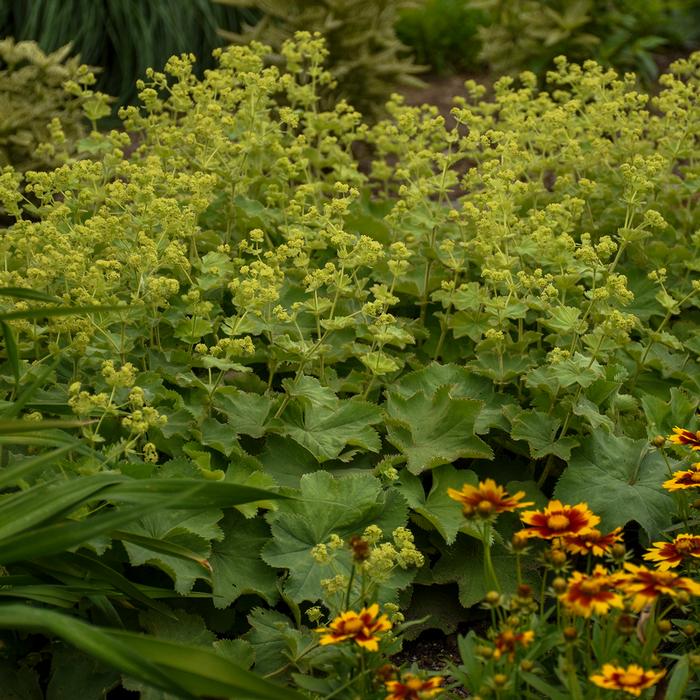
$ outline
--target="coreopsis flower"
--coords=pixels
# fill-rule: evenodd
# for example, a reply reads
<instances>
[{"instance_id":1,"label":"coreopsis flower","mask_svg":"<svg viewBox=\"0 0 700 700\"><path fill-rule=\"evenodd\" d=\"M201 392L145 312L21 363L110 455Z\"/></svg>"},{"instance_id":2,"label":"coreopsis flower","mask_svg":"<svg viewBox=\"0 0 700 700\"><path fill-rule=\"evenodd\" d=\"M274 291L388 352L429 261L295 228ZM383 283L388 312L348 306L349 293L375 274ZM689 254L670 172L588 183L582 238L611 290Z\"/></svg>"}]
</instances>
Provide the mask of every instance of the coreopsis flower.
<instances>
[{"instance_id":1,"label":"coreopsis flower","mask_svg":"<svg viewBox=\"0 0 700 700\"><path fill-rule=\"evenodd\" d=\"M664 571L676 567L683 561L689 557L700 558L700 536L685 534L680 534L672 542L656 542L643 557L647 560L657 562L656 566L659 570Z\"/></svg>"},{"instance_id":2,"label":"coreopsis flower","mask_svg":"<svg viewBox=\"0 0 700 700\"><path fill-rule=\"evenodd\" d=\"M512 512L519 508L533 505L533 502L520 502L526 496L522 490L511 496L491 478L484 481L480 482L478 488L465 483L460 490L448 488L448 494L450 498L461 503L465 517L474 517L489 518L504 512Z\"/></svg>"},{"instance_id":3,"label":"coreopsis flower","mask_svg":"<svg viewBox=\"0 0 700 700\"><path fill-rule=\"evenodd\" d=\"M601 615L607 614L611 607L622 608L624 604L622 595L615 590L618 578L609 574L607 570L602 565L596 565L592 573L588 574L576 571L568 581L566 590L558 598L570 612L589 618L593 613Z\"/></svg>"},{"instance_id":4,"label":"coreopsis flower","mask_svg":"<svg viewBox=\"0 0 700 700\"><path fill-rule=\"evenodd\" d=\"M673 443L679 445L684 445L689 447L695 451L700 450L700 431L694 432L676 426L673 429L673 434L668 436L668 440Z\"/></svg>"},{"instance_id":5,"label":"coreopsis flower","mask_svg":"<svg viewBox=\"0 0 700 700\"><path fill-rule=\"evenodd\" d=\"M509 661L513 661L518 648L526 648L533 640L535 635L534 631L528 630L524 632L516 633L511 629L505 629L496 636L494 640L495 648L493 654L493 658L497 660L501 658L502 655L507 654Z\"/></svg>"},{"instance_id":6,"label":"coreopsis flower","mask_svg":"<svg viewBox=\"0 0 700 700\"><path fill-rule=\"evenodd\" d=\"M386 689L389 693L384 700L426 700L434 697L443 692L442 684L444 679L439 676L434 676L428 679L422 679L410 673L406 673L402 675L400 680L390 680L385 682Z\"/></svg>"},{"instance_id":7,"label":"coreopsis flower","mask_svg":"<svg viewBox=\"0 0 700 700\"><path fill-rule=\"evenodd\" d=\"M630 599L632 608L637 611L641 610L648 604L652 603L663 594L675 597L681 591L685 591L690 594L696 596L700 595L700 584L687 577L682 577L671 571L657 570L651 570L644 566L639 566L629 563L625 563L625 571L620 586L626 598Z\"/></svg>"},{"instance_id":8,"label":"coreopsis flower","mask_svg":"<svg viewBox=\"0 0 700 700\"><path fill-rule=\"evenodd\" d=\"M692 464L688 469L674 472L671 479L665 481L662 485L667 491L674 491L684 489L696 488L700 487L700 462Z\"/></svg>"},{"instance_id":9,"label":"coreopsis flower","mask_svg":"<svg viewBox=\"0 0 700 700\"><path fill-rule=\"evenodd\" d=\"M351 611L346 611L332 621L327 628L318 628L314 631L323 635L320 640L321 645L335 644L347 640L352 640L360 646L370 651L377 651L381 633L391 630L392 625L386 615L379 616L379 605L375 603L368 608L364 608L358 613Z\"/></svg>"},{"instance_id":10,"label":"coreopsis flower","mask_svg":"<svg viewBox=\"0 0 700 700\"><path fill-rule=\"evenodd\" d=\"M639 697L642 691L655 685L665 674L665 670L658 671L646 670L636 664L631 664L626 668L609 664L604 664L600 673L591 675L590 680L596 685L605 689L618 690Z\"/></svg>"},{"instance_id":11,"label":"coreopsis flower","mask_svg":"<svg viewBox=\"0 0 700 700\"><path fill-rule=\"evenodd\" d=\"M522 523L531 526L520 531L529 537L536 537L544 539L549 539L565 537L573 537L589 531L599 524L600 517L592 513L584 502L574 506L564 505L558 500L553 500L541 511L526 511L521 514Z\"/></svg>"},{"instance_id":12,"label":"coreopsis flower","mask_svg":"<svg viewBox=\"0 0 700 700\"><path fill-rule=\"evenodd\" d=\"M611 553L613 545L622 541L622 528L618 527L608 534L604 535L597 529L593 528L588 531L583 532L574 536L568 536L563 538L563 546L569 553L586 555L589 554L596 557L601 557Z\"/></svg>"}]
</instances>

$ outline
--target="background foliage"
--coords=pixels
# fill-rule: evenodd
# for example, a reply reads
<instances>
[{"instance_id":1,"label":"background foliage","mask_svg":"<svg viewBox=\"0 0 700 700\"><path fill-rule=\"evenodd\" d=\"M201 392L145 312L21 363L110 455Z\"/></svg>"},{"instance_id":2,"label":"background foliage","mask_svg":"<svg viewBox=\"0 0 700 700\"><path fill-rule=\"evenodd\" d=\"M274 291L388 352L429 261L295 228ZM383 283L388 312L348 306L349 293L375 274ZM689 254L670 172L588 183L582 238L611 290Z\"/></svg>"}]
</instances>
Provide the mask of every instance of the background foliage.
<instances>
[{"instance_id":1,"label":"background foliage","mask_svg":"<svg viewBox=\"0 0 700 700\"><path fill-rule=\"evenodd\" d=\"M82 106L84 101L82 96L73 94L64 88L65 81L92 80L77 58L69 58L70 47L66 46L47 56L34 42L15 42L9 38L0 41L0 91L3 97L0 107L0 166L12 165L19 170L57 165L74 151L77 140L86 133Z\"/></svg>"},{"instance_id":2,"label":"background foliage","mask_svg":"<svg viewBox=\"0 0 700 700\"><path fill-rule=\"evenodd\" d=\"M98 80L98 87L101 91L117 96L119 105L135 100L134 80L145 75L146 67L161 67L171 55L190 51L198 56L201 68L212 67L211 50L224 42L217 32L219 27L230 30L238 30L244 20L253 21L251 13L220 6L208 0L104 0L36 0L29 3L19 0L9 0L0 6L0 36L13 36L18 40L35 40L44 51L51 52L70 43L83 62L102 68Z\"/></svg>"},{"instance_id":3,"label":"background foliage","mask_svg":"<svg viewBox=\"0 0 700 700\"><path fill-rule=\"evenodd\" d=\"M612 65L621 71L634 70L647 81L655 79L658 73L654 55L667 50L687 50L700 42L700 10L695 2L684 0L614 0L578 0L574 2L554 0L469 0L469 6L483 10L487 19L479 31L482 47L480 57L496 72L516 72L527 68L539 73L550 68L556 55L565 55L572 60L594 59L605 65Z\"/></svg>"},{"instance_id":4,"label":"background foliage","mask_svg":"<svg viewBox=\"0 0 700 700\"><path fill-rule=\"evenodd\" d=\"M320 32L324 36L328 53L325 63L335 84L332 96L322 100L326 107L343 98L364 113L377 113L391 92L402 87L422 85L415 77L422 69L414 63L396 34L395 25L402 10L417 6L414 0L216 0L222 4L235 7L253 8L262 14L262 19L253 26L249 26L241 33L223 32L224 36L234 42L244 44L254 39L271 45L278 53L284 41L291 38L298 31Z\"/></svg>"}]
</instances>

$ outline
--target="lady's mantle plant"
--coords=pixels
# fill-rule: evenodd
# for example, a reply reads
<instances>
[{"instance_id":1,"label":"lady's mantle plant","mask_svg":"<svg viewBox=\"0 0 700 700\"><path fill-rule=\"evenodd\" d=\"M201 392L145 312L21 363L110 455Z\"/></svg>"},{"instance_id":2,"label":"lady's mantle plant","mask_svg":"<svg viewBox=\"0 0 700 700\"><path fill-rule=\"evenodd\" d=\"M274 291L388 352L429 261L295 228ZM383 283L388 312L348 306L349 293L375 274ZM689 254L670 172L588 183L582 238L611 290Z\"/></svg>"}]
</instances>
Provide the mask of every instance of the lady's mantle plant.
<instances>
[{"instance_id":1,"label":"lady's mantle plant","mask_svg":"<svg viewBox=\"0 0 700 700\"><path fill-rule=\"evenodd\" d=\"M407 605L414 580L423 586L457 582L465 608L481 600L496 575L507 593L511 556L501 544L513 533L513 515L506 513L488 533L465 522L446 491L491 478L541 507L550 495L561 504L587 502L605 534L636 520L641 539L654 538L671 523L673 498L661 488L668 466L647 440L679 423L694 431L698 390L698 190L700 53L674 64L654 99L636 90L634 78L560 59L542 91L531 73L497 81L492 100L473 82L455 102L453 128L430 106L408 107L396 96L388 106L390 117L371 128L343 101L327 112L318 107L318 89L329 82L322 39L302 33L283 47L286 69L266 65L267 48L259 44L217 51L219 67L196 79L191 56L177 56L139 85L142 107L122 110L126 131L92 135L81 147L92 157L68 162L52 172L1 173L0 200L13 223L3 232L0 286L33 288L69 304L125 306L97 314L14 321L21 377L0 376L6 401L33 383L40 391L25 408L36 419L70 413L89 420L83 434L102 458L68 454L48 476L120 470L131 475L188 476L286 488L295 496L259 518L251 505L180 523L155 514L134 527L133 537L153 533L198 553L194 561L126 546L130 564L160 566L181 594L210 591L221 609L250 592L269 605L285 600L297 622L290 634L280 632L281 612L237 601L250 616L256 670L290 674L314 635L300 622L307 607L350 589L351 557L345 549L332 576L317 546L362 535L371 525L391 534L411 521L417 549L426 555L402 566L397 555L409 547L391 542L390 585L376 585L378 604ZM29 302L19 299L8 310L24 310ZM22 448L13 448L8 459L20 461ZM139 145L129 158L130 133ZM481 573L484 546L491 560Z\"/></svg>"}]
</instances>

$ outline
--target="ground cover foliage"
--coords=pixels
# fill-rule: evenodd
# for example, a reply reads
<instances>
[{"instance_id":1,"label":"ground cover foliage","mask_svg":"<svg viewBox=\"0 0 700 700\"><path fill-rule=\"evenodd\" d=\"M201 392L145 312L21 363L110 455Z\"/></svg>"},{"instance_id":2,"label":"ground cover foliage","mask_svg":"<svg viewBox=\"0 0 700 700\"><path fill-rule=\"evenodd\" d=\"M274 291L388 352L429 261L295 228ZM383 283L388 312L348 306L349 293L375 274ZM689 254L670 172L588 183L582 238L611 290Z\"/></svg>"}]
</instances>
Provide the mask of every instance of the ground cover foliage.
<instances>
[{"instance_id":1,"label":"ground cover foliage","mask_svg":"<svg viewBox=\"0 0 700 700\"><path fill-rule=\"evenodd\" d=\"M457 622L445 590L456 590L463 617L496 587L488 608L497 616L507 595L533 600L524 585L547 591L535 557L517 557L511 542L518 517L468 519L448 493L492 479L538 508L587 502L586 521L607 533L624 526L630 552L693 525L686 502L661 484L693 457L655 437L698 425L698 138L700 54L674 63L655 98L637 90L635 77L559 59L543 90L532 73L497 81L492 99L473 82L455 102L453 129L431 106L407 107L397 95L387 106L389 117L369 127L347 102L322 110L317 95L330 81L322 39L301 33L282 47L286 68L265 64L269 49L257 43L216 51L219 67L195 78L192 55L177 57L138 85L142 106L122 110L125 131L94 132L77 143L81 157L48 172L1 172L0 201L11 222L2 237L5 362L2 373L4 508L25 518L0 533L1 595L23 602L0 606L0 625L6 628L2 675L19 697L35 697L48 677L48 697L96 697L120 682L146 697L303 697L284 682L321 697L398 697L402 684L429 697L436 683L403 677L372 686L378 638L385 658L399 650L403 617L412 618L410 605ZM462 642L466 671L456 680L493 697L567 697L597 697L573 662L558 664L559 627L535 648L550 676L524 675L512 661L532 640L513 622L514 636L496 657L477 656L473 635ZM628 660L656 666L663 638L646 635ZM623 654L600 626L593 659L602 665ZM679 632L679 686L684 692L693 671ZM689 583L677 620L694 620ZM594 626L584 614L568 646ZM351 633L359 616L369 631L365 640ZM549 556L550 571L567 569Z\"/></svg>"}]
</instances>

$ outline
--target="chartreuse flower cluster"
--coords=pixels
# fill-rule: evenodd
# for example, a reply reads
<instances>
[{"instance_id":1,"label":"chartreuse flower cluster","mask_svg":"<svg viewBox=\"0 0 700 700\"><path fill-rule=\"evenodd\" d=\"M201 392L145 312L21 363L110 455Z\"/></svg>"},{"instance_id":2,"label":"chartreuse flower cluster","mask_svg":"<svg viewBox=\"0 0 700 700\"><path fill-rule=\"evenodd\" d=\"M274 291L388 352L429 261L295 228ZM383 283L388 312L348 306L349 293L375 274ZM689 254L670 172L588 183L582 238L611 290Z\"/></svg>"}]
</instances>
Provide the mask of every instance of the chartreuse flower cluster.
<instances>
[{"instance_id":1,"label":"chartreuse flower cluster","mask_svg":"<svg viewBox=\"0 0 700 700\"><path fill-rule=\"evenodd\" d=\"M484 606L491 611L492 625L485 640L479 640L472 631L462 643L463 664L453 673L477 697L521 698L534 691L558 693L561 686L569 698L598 698L596 687L638 697L657 684L668 674L668 667L662 667L663 659L679 659L685 645L692 668L700 668L700 657L694 653L700 583L679 568L696 571L692 561L700 556L700 540L695 534L681 534L666 542L655 542L642 557L657 564L655 568L633 563L624 545L622 527L603 534L598 528L602 519L583 502L573 506L554 499L537 510L524 510L524 491L512 495L490 478L474 486L466 483L461 490L448 489L449 497L461 503L466 522L493 521L502 513L518 513L522 527L512 535L511 550L516 555L518 587L514 593L502 593L499 585L485 596ZM543 568L539 601L531 586L523 581L521 558L538 556ZM670 442L691 447L696 434L676 428ZM553 646L563 646L555 672L548 657ZM532 545L538 541L547 546L536 555ZM484 561L490 559L488 551L493 545L484 541ZM468 656L474 655L480 660L476 663ZM676 682L688 684L688 678Z\"/></svg>"}]
</instances>

